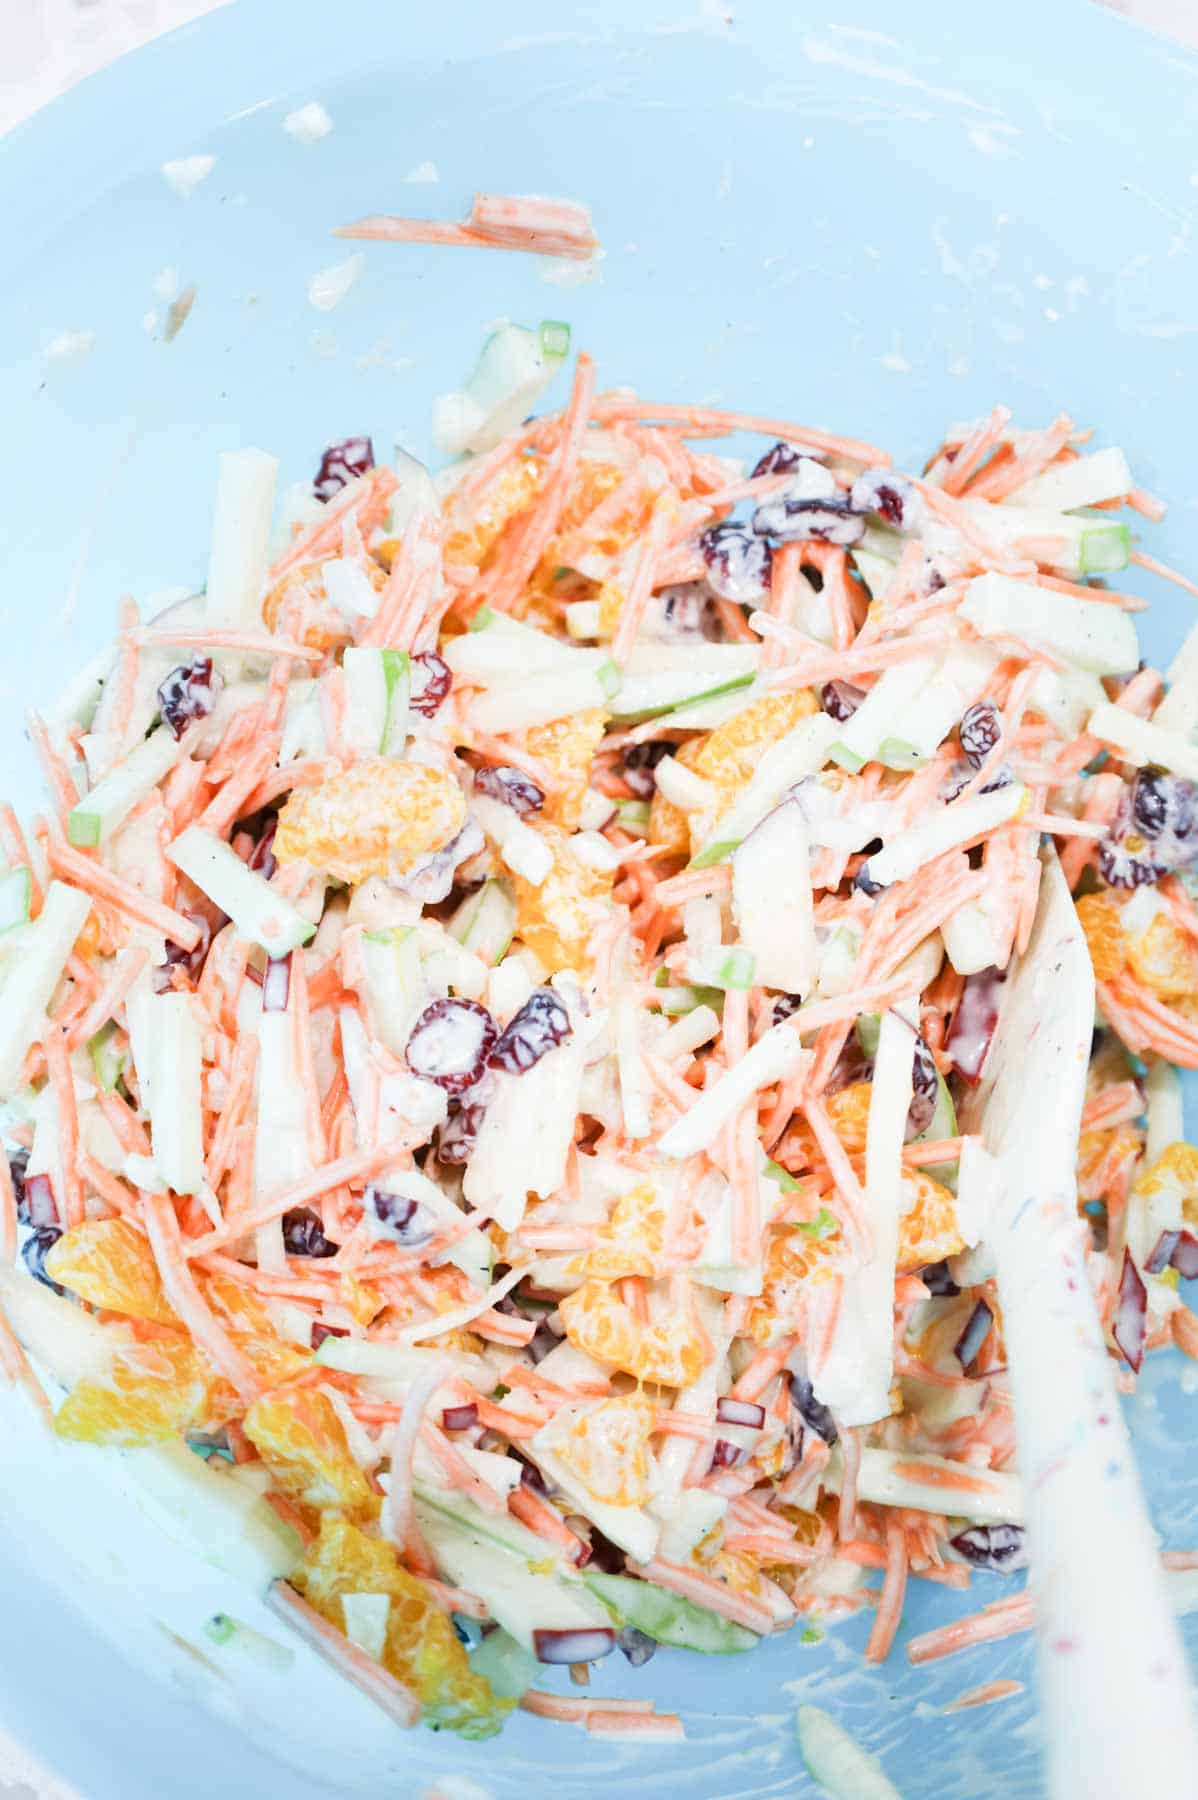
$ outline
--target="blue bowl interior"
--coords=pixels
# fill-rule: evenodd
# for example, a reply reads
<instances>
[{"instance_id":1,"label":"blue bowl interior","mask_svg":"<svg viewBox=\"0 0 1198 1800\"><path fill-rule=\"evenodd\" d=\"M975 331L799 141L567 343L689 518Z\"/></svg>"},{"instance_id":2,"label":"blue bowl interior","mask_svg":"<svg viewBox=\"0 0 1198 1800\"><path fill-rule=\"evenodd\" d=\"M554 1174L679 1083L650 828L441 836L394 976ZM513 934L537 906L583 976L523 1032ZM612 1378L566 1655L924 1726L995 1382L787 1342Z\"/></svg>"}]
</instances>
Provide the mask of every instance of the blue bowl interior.
<instances>
[{"instance_id":1,"label":"blue bowl interior","mask_svg":"<svg viewBox=\"0 0 1198 1800\"><path fill-rule=\"evenodd\" d=\"M847 24L812 8L748 3L729 25L717 0L561 7L524 0L517 15L466 0L426 11L361 0L350 18L316 0L245 0L115 66L0 143L0 185L9 225L0 254L0 478L9 654L0 670L0 762L7 790L36 805L21 718L111 635L118 598L202 581L216 452L249 443L278 452L285 482L310 477L325 441L358 432L427 453L430 400L464 378L491 320L565 317L598 361L600 384L630 383L648 397L707 401L847 431L919 463L946 424L1005 400L1031 426L1065 409L1126 450L1142 482L1174 503L1151 552L1184 568L1198 495L1191 452L1198 60L1074 0L958 15L951 50L937 0L857 0ZM797 1629L746 1660L718 1661L662 1654L640 1674L604 1664L596 1692L646 1692L687 1715L689 1745L666 1752L602 1745L522 1717L492 1746L393 1732L302 1658L302 1676L276 1685L251 1669L213 1678L163 1633L189 1638L218 1606L255 1619L254 1601L134 1523L103 1459L47 1454L16 1418L0 1489L11 1528L0 1542L0 1570L25 1626L19 1654L7 1655L0 1715L96 1800L118 1796L362 1792L390 1778L404 1792L513 1796L548 1778L562 1794L688 1789L711 1800L807 1791L791 1728L797 1699L825 1703L882 1756L907 1798L1039 1793L1030 1641L1017 1639L920 1672L906 1667L904 1640L962 1611L960 1598L916 1581L897 1651L883 1672L861 1664L867 1617L809 1643ZM585 198L608 250L598 283L563 289L523 256L337 243L329 228L373 209L460 216L478 186ZM1155 1518L1167 1544L1194 1541L1198 1488L1188 1476L1179 1364L1152 1364L1133 1409ZM1145 657L1163 662L1189 625L1192 606L1172 589L1130 579L1155 602L1141 629ZM164 268L198 289L192 315L172 345L145 327ZM344 304L327 316L308 304L309 277L362 248L364 271ZM942 1714L961 1690L1006 1675L1030 1684L1019 1698L979 1713ZM285 112L315 98L333 115L333 135L309 147L282 133ZM215 171L186 201L161 178L163 159L215 153ZM77 364L46 356L58 333L88 330L96 347ZM134 1690L125 1656L176 1683ZM408 186L404 175L429 160L440 180ZM970 1606L1006 1590L983 1577Z\"/></svg>"}]
</instances>

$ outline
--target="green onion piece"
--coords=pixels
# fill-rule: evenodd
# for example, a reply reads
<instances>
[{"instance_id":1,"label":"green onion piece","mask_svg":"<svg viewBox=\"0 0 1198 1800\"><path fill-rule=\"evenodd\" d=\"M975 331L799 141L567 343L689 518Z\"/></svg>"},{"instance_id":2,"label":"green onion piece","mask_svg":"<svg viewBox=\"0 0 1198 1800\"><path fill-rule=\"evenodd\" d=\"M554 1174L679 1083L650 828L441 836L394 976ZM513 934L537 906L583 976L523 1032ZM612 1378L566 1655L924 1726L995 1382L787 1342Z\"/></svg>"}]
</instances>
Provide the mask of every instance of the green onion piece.
<instances>
[{"instance_id":1,"label":"green onion piece","mask_svg":"<svg viewBox=\"0 0 1198 1800\"><path fill-rule=\"evenodd\" d=\"M649 826L650 810L650 802L642 800L626 800L617 802L617 816L622 827L632 832L643 831Z\"/></svg>"},{"instance_id":2,"label":"green onion piece","mask_svg":"<svg viewBox=\"0 0 1198 1800\"><path fill-rule=\"evenodd\" d=\"M571 328L567 322L552 320L543 320L540 325L539 334L540 348L544 355L563 359L569 352L571 337Z\"/></svg>"},{"instance_id":3,"label":"green onion piece","mask_svg":"<svg viewBox=\"0 0 1198 1800\"><path fill-rule=\"evenodd\" d=\"M821 1240L835 1233L838 1229L837 1221L829 1210L822 1207L814 1220L805 1222L797 1222L796 1229L814 1240Z\"/></svg>"},{"instance_id":4,"label":"green onion piece","mask_svg":"<svg viewBox=\"0 0 1198 1800\"><path fill-rule=\"evenodd\" d=\"M468 624L468 631L475 632L487 629L494 617L493 609L484 605L478 608L471 618Z\"/></svg>"},{"instance_id":5,"label":"green onion piece","mask_svg":"<svg viewBox=\"0 0 1198 1800\"><path fill-rule=\"evenodd\" d=\"M237 1628L234 1620L224 1613L217 1613L205 1622L204 1629L206 1635L217 1644L227 1644L233 1639Z\"/></svg>"},{"instance_id":6,"label":"green onion piece","mask_svg":"<svg viewBox=\"0 0 1198 1800\"><path fill-rule=\"evenodd\" d=\"M600 684L606 698L610 699L614 697L622 684L622 676L616 663L610 657L600 665L596 672Z\"/></svg>"},{"instance_id":7,"label":"green onion piece","mask_svg":"<svg viewBox=\"0 0 1198 1800\"><path fill-rule=\"evenodd\" d=\"M687 865L688 871L699 871L726 861L737 848L742 840L722 840L711 843L696 854Z\"/></svg>"}]
</instances>

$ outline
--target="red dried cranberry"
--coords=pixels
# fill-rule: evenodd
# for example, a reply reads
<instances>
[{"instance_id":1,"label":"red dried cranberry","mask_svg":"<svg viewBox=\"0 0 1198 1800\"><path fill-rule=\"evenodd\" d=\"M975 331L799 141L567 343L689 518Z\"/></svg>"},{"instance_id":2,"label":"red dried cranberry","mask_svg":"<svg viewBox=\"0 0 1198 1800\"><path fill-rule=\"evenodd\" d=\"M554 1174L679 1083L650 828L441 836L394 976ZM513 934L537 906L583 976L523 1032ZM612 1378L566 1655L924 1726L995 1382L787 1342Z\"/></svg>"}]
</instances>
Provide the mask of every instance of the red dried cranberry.
<instances>
[{"instance_id":1,"label":"red dried cranberry","mask_svg":"<svg viewBox=\"0 0 1198 1800\"><path fill-rule=\"evenodd\" d=\"M946 1047L956 1069L972 1085L979 1080L992 1039L998 1018L1001 986L1005 979L1005 972L993 966L967 977L953 1020Z\"/></svg>"},{"instance_id":2,"label":"red dried cranberry","mask_svg":"<svg viewBox=\"0 0 1198 1800\"><path fill-rule=\"evenodd\" d=\"M449 1093L462 1094L480 1077L499 1035L494 1020L485 1007L469 999L453 998L436 1000L424 1010L412 1031L406 1047L406 1059L413 1072L433 1082Z\"/></svg>"},{"instance_id":3,"label":"red dried cranberry","mask_svg":"<svg viewBox=\"0 0 1198 1800\"><path fill-rule=\"evenodd\" d=\"M653 772L657 763L663 759L671 748L668 744L647 742L631 746L625 753L621 770L624 780L638 799L651 799L656 789L656 780Z\"/></svg>"},{"instance_id":4,"label":"red dried cranberry","mask_svg":"<svg viewBox=\"0 0 1198 1800\"><path fill-rule=\"evenodd\" d=\"M371 1185L364 1196L364 1204L387 1234L405 1247L413 1247L428 1242L436 1233L431 1214L414 1199Z\"/></svg>"},{"instance_id":5,"label":"red dried cranberry","mask_svg":"<svg viewBox=\"0 0 1198 1800\"><path fill-rule=\"evenodd\" d=\"M503 803L522 816L540 810L544 803L544 792L532 779L516 768L505 765L485 765L474 772L474 786L476 790Z\"/></svg>"},{"instance_id":6,"label":"red dried cranberry","mask_svg":"<svg viewBox=\"0 0 1198 1800\"><path fill-rule=\"evenodd\" d=\"M26 1187L26 1174L30 1152L22 1148L8 1154L9 1175L18 1217L21 1223L28 1224L32 1223L28 1210Z\"/></svg>"},{"instance_id":7,"label":"red dried cranberry","mask_svg":"<svg viewBox=\"0 0 1198 1800\"><path fill-rule=\"evenodd\" d=\"M906 1134L907 1141L917 1137L929 1127L934 1116L939 1095L939 1079L936 1065L931 1050L922 1036L917 1035L914 1044L912 1079L913 1094L907 1117Z\"/></svg>"},{"instance_id":8,"label":"red dried cranberry","mask_svg":"<svg viewBox=\"0 0 1198 1800\"><path fill-rule=\"evenodd\" d=\"M1097 846L1097 860L1103 880L1111 887L1129 889L1154 884L1167 872L1165 867L1153 857L1149 857L1132 850L1123 838L1109 836L1100 840ZM1137 842L1146 850L1147 844L1141 839Z\"/></svg>"},{"instance_id":9,"label":"red dried cranberry","mask_svg":"<svg viewBox=\"0 0 1198 1800\"><path fill-rule=\"evenodd\" d=\"M755 479L768 475L795 472L804 455L796 446L788 442L780 440L774 443L758 460L751 472L751 478Z\"/></svg>"},{"instance_id":10,"label":"red dried cranberry","mask_svg":"<svg viewBox=\"0 0 1198 1800\"><path fill-rule=\"evenodd\" d=\"M374 467L374 454L370 437L358 436L330 444L324 452L313 486L316 498L326 502L351 481L360 477Z\"/></svg>"},{"instance_id":11,"label":"red dried cranberry","mask_svg":"<svg viewBox=\"0 0 1198 1800\"><path fill-rule=\"evenodd\" d=\"M433 717L452 688L452 672L442 658L434 652L425 652L411 657L412 688L409 702L412 710L427 718Z\"/></svg>"},{"instance_id":12,"label":"red dried cranberry","mask_svg":"<svg viewBox=\"0 0 1198 1800\"><path fill-rule=\"evenodd\" d=\"M26 1174L24 1191L25 1221L33 1227L54 1227L58 1225L60 1214L50 1175L44 1172L32 1175Z\"/></svg>"},{"instance_id":13,"label":"red dried cranberry","mask_svg":"<svg viewBox=\"0 0 1198 1800\"><path fill-rule=\"evenodd\" d=\"M162 993L175 987L168 971L175 967L181 968L193 983L197 981L202 971L212 940L212 928L209 919L197 910L185 909L183 915L195 924L200 933L199 940L193 949L185 950L175 942L167 941L165 965L154 968L152 981L155 992Z\"/></svg>"},{"instance_id":14,"label":"red dried cranberry","mask_svg":"<svg viewBox=\"0 0 1198 1800\"><path fill-rule=\"evenodd\" d=\"M798 1413L804 1425L829 1445L836 1444L838 1437L838 1430L831 1412L815 1396L813 1386L809 1378L792 1374L789 1393L791 1405Z\"/></svg>"},{"instance_id":15,"label":"red dried cranberry","mask_svg":"<svg viewBox=\"0 0 1198 1800\"><path fill-rule=\"evenodd\" d=\"M295 1208L285 1214L282 1223L284 1246L289 1255L322 1259L336 1255L340 1246L328 1240L324 1233L322 1221L316 1213L308 1208Z\"/></svg>"},{"instance_id":16,"label":"red dried cranberry","mask_svg":"<svg viewBox=\"0 0 1198 1800\"><path fill-rule=\"evenodd\" d=\"M248 867L259 873L268 881L272 879L277 867L277 863L273 853L273 845L278 823L278 814L273 814L268 817L248 860Z\"/></svg>"},{"instance_id":17,"label":"red dried cranberry","mask_svg":"<svg viewBox=\"0 0 1198 1800\"><path fill-rule=\"evenodd\" d=\"M971 705L963 715L958 728L958 733L962 751L973 769L978 769L998 743L1001 733L1001 724L998 711L993 702L983 699Z\"/></svg>"},{"instance_id":18,"label":"red dried cranberry","mask_svg":"<svg viewBox=\"0 0 1198 1800\"><path fill-rule=\"evenodd\" d=\"M181 738L188 724L211 714L224 680L214 669L211 657L197 657L188 663L177 667L168 674L158 688L157 696L161 717L176 739Z\"/></svg>"},{"instance_id":19,"label":"red dried cranberry","mask_svg":"<svg viewBox=\"0 0 1198 1800\"><path fill-rule=\"evenodd\" d=\"M1025 1564L1024 1527L1012 1524L970 1526L950 1540L952 1545L965 1560L977 1568L1006 1573L1022 1568Z\"/></svg>"},{"instance_id":20,"label":"red dried cranberry","mask_svg":"<svg viewBox=\"0 0 1198 1800\"><path fill-rule=\"evenodd\" d=\"M436 1155L438 1162L448 1166L459 1166L466 1163L473 1151L494 1084L494 1077L486 1077L459 1100L451 1099L449 1105L449 1118L439 1129Z\"/></svg>"},{"instance_id":21,"label":"red dried cranberry","mask_svg":"<svg viewBox=\"0 0 1198 1800\"><path fill-rule=\"evenodd\" d=\"M462 830L448 843L422 860L401 879L393 880L391 885L425 904L435 904L446 898L452 890L458 868L484 848L485 839L481 830L473 819L468 819Z\"/></svg>"},{"instance_id":22,"label":"red dried cranberry","mask_svg":"<svg viewBox=\"0 0 1198 1800\"><path fill-rule=\"evenodd\" d=\"M890 469L865 470L854 482L850 494L850 502L856 513L876 513L895 529L902 530L910 521L909 516L913 510L914 491L907 481Z\"/></svg>"},{"instance_id":23,"label":"red dried cranberry","mask_svg":"<svg viewBox=\"0 0 1198 1800\"><path fill-rule=\"evenodd\" d=\"M34 1228L22 1248L22 1258L30 1274L60 1296L64 1294L64 1289L49 1277L45 1269L46 1256L63 1235L61 1228L55 1225L42 1225Z\"/></svg>"},{"instance_id":24,"label":"red dried cranberry","mask_svg":"<svg viewBox=\"0 0 1198 1800\"><path fill-rule=\"evenodd\" d=\"M318 1321L314 1321L311 1327L310 1338L311 1350L317 1351L326 1338L333 1337L342 1338L350 1336L349 1329L327 1325Z\"/></svg>"},{"instance_id":25,"label":"red dried cranberry","mask_svg":"<svg viewBox=\"0 0 1198 1800\"><path fill-rule=\"evenodd\" d=\"M772 1012L772 1024L778 1024L793 1016L799 1009L802 1003L798 995L783 993L777 995L773 1003Z\"/></svg>"},{"instance_id":26,"label":"red dried cranberry","mask_svg":"<svg viewBox=\"0 0 1198 1800\"><path fill-rule=\"evenodd\" d=\"M836 490L832 481L833 493L811 497L787 489L771 496L758 507L753 517L753 531L781 541L817 540L848 548L860 541L865 531L865 520L853 510L848 497Z\"/></svg>"},{"instance_id":27,"label":"red dried cranberry","mask_svg":"<svg viewBox=\"0 0 1198 1800\"><path fill-rule=\"evenodd\" d=\"M766 598L770 587L772 555L768 542L744 525L734 521L725 521L706 529L700 536L700 549L707 567L709 585L718 596L737 604L758 605Z\"/></svg>"},{"instance_id":28,"label":"red dried cranberry","mask_svg":"<svg viewBox=\"0 0 1198 1800\"><path fill-rule=\"evenodd\" d=\"M838 722L844 722L851 718L865 698L865 691L845 681L834 679L823 686L821 693L821 704L823 712Z\"/></svg>"},{"instance_id":29,"label":"red dried cranberry","mask_svg":"<svg viewBox=\"0 0 1198 1800\"><path fill-rule=\"evenodd\" d=\"M549 1051L566 1040L572 1034L568 1011L559 996L549 988L539 988L534 991L504 1029L490 1053L490 1064L514 1074L526 1073Z\"/></svg>"}]
</instances>

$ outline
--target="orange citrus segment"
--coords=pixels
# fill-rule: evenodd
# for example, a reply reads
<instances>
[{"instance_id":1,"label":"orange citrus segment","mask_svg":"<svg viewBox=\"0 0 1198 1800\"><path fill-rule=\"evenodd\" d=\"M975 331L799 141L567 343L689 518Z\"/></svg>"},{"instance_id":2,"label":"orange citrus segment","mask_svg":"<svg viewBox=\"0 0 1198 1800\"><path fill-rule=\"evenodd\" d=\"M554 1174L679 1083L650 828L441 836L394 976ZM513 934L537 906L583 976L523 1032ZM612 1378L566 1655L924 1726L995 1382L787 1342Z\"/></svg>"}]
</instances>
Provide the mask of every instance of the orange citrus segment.
<instances>
[{"instance_id":1,"label":"orange citrus segment","mask_svg":"<svg viewBox=\"0 0 1198 1800\"><path fill-rule=\"evenodd\" d=\"M1117 976L1126 963L1127 949L1121 923L1121 907L1109 892L1099 892L1085 896L1077 902L1077 912L1085 934L1096 979L1105 981Z\"/></svg>"},{"instance_id":2,"label":"orange citrus segment","mask_svg":"<svg viewBox=\"0 0 1198 1800\"><path fill-rule=\"evenodd\" d=\"M709 733L695 764L696 772L717 785L722 797L731 798L747 783L755 771L763 751L805 719L820 709L812 691L804 688L787 692L767 694L750 703Z\"/></svg>"},{"instance_id":3,"label":"orange citrus segment","mask_svg":"<svg viewBox=\"0 0 1198 1800\"><path fill-rule=\"evenodd\" d=\"M348 643L352 635L347 619L328 601L321 562L302 564L288 571L270 590L263 601L262 616L268 630L281 632L311 648L325 650ZM364 559L362 565L376 591L380 590L387 578L384 569L371 559Z\"/></svg>"},{"instance_id":4,"label":"orange citrus segment","mask_svg":"<svg viewBox=\"0 0 1198 1800\"><path fill-rule=\"evenodd\" d=\"M552 1427L540 1439L580 1481L596 1501L612 1505L643 1506L649 1497L649 1440L658 1410L644 1394L636 1393L605 1400L576 1417L564 1416L559 1430Z\"/></svg>"},{"instance_id":5,"label":"orange citrus segment","mask_svg":"<svg viewBox=\"0 0 1198 1800\"><path fill-rule=\"evenodd\" d=\"M534 886L518 875L512 879L517 907L516 933L551 974L568 968L581 971L588 960L588 947L595 928L607 909L612 886L612 875L590 867L577 853L568 834L553 824L537 827L553 854L553 865L541 886Z\"/></svg>"},{"instance_id":6,"label":"orange citrus segment","mask_svg":"<svg viewBox=\"0 0 1198 1800\"><path fill-rule=\"evenodd\" d=\"M346 1520L327 1513L322 1516L319 1536L290 1580L292 1584L329 1624L345 1632L343 1597L352 1594L386 1595L390 1599L382 1664L393 1677L419 1696L424 1709L424 1722L436 1728L446 1728L471 1738L486 1738L498 1731L515 1702L495 1697L487 1681L474 1673L448 1615L435 1604L427 1587L401 1566L392 1545L355 1527Z\"/></svg>"},{"instance_id":7,"label":"orange citrus segment","mask_svg":"<svg viewBox=\"0 0 1198 1800\"><path fill-rule=\"evenodd\" d=\"M650 807L648 837L650 843L668 850L671 854L690 855L691 841L687 813L655 789ZM696 770L708 737L694 737L671 752L674 759L685 767Z\"/></svg>"},{"instance_id":8,"label":"orange citrus segment","mask_svg":"<svg viewBox=\"0 0 1198 1800\"><path fill-rule=\"evenodd\" d=\"M607 1281L633 1275L652 1276L662 1247L665 1222L664 1210L651 1183L645 1182L636 1185L617 1200L608 1222L598 1233L598 1241L583 1259L582 1268L586 1275Z\"/></svg>"},{"instance_id":9,"label":"orange citrus segment","mask_svg":"<svg viewBox=\"0 0 1198 1800\"><path fill-rule=\"evenodd\" d=\"M163 1293L160 1276L147 1238L123 1217L101 1220L89 1220L66 1231L46 1256L46 1268L53 1280L93 1306L134 1318L175 1325L179 1322Z\"/></svg>"},{"instance_id":10,"label":"orange citrus segment","mask_svg":"<svg viewBox=\"0 0 1198 1800\"><path fill-rule=\"evenodd\" d=\"M106 1376L81 1378L55 1415L55 1430L60 1437L94 1444L131 1448L177 1438L189 1427L207 1422L212 1370L183 1334L164 1333L148 1341L120 1341Z\"/></svg>"},{"instance_id":11,"label":"orange citrus segment","mask_svg":"<svg viewBox=\"0 0 1198 1800\"><path fill-rule=\"evenodd\" d=\"M577 828L592 761L602 739L608 716L603 709L593 708L529 729L526 735L526 746L529 752L563 779L563 786L547 795L541 817L570 831Z\"/></svg>"},{"instance_id":12,"label":"orange citrus segment","mask_svg":"<svg viewBox=\"0 0 1198 1800\"><path fill-rule=\"evenodd\" d=\"M371 876L400 875L456 837L466 820L466 804L460 787L449 775L425 765L391 759L365 760L315 786L295 790L280 813L273 849L280 862L305 862L345 883L359 884Z\"/></svg>"},{"instance_id":13,"label":"orange citrus segment","mask_svg":"<svg viewBox=\"0 0 1198 1800\"><path fill-rule=\"evenodd\" d=\"M1170 1001L1193 993L1198 981L1198 964L1185 934L1169 913L1158 913L1143 932L1129 939L1127 955L1133 974L1162 1000Z\"/></svg>"},{"instance_id":14,"label":"orange citrus segment","mask_svg":"<svg viewBox=\"0 0 1198 1800\"><path fill-rule=\"evenodd\" d=\"M278 1485L288 1497L312 1508L336 1508L363 1519L375 1518L379 1510L379 1498L352 1457L344 1429L328 1396L312 1389L297 1389L266 1395L254 1403L245 1416L244 1429L266 1463Z\"/></svg>"},{"instance_id":15,"label":"orange citrus segment","mask_svg":"<svg viewBox=\"0 0 1198 1800\"><path fill-rule=\"evenodd\" d=\"M872 1086L871 1082L861 1081L849 1084L826 1098L825 1107L829 1120L848 1155L864 1154ZM798 1119L787 1131L780 1146L780 1159L787 1168L796 1171L810 1168L824 1161L806 1119Z\"/></svg>"},{"instance_id":16,"label":"orange citrus segment","mask_svg":"<svg viewBox=\"0 0 1198 1800\"><path fill-rule=\"evenodd\" d=\"M938 1183L923 1169L905 1172L902 1179L903 1200L899 1224L898 1270L906 1271L940 1262L964 1249L965 1242L958 1229L955 1198L947 1188Z\"/></svg>"},{"instance_id":17,"label":"orange citrus segment","mask_svg":"<svg viewBox=\"0 0 1198 1800\"><path fill-rule=\"evenodd\" d=\"M559 1310L571 1345L598 1360L625 1371L640 1379L672 1387L687 1386L698 1378L711 1348L698 1322L684 1311L668 1311L654 1323L643 1326L611 1287L601 1281L589 1280L561 1302Z\"/></svg>"}]
</instances>

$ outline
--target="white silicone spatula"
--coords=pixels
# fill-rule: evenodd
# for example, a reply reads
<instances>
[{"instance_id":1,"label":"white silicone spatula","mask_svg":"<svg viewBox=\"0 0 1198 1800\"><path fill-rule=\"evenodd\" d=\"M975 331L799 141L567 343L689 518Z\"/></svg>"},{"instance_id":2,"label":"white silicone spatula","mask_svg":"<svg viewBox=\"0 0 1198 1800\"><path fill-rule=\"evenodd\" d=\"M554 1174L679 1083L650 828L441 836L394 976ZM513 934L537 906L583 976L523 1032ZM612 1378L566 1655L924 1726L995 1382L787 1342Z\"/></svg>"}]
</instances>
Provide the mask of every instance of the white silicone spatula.
<instances>
[{"instance_id":1,"label":"white silicone spatula","mask_svg":"<svg viewBox=\"0 0 1198 1800\"><path fill-rule=\"evenodd\" d=\"M999 1168L988 1240L995 1260L1015 1407L1019 1462L1025 1490L1030 1589L1034 1597L1050 1794L1054 1800L1128 1800L1129 1795L1198 1793L1198 1730L1189 1672L1160 1564L1084 1263L1083 1229L1077 1215L1075 1158L1093 1021L1094 987L1087 947L1056 855L1048 852L1032 942L1007 982L996 1038L972 1113Z\"/></svg>"}]
</instances>

